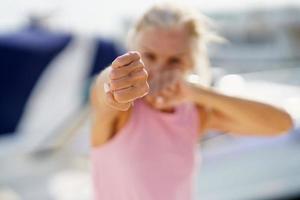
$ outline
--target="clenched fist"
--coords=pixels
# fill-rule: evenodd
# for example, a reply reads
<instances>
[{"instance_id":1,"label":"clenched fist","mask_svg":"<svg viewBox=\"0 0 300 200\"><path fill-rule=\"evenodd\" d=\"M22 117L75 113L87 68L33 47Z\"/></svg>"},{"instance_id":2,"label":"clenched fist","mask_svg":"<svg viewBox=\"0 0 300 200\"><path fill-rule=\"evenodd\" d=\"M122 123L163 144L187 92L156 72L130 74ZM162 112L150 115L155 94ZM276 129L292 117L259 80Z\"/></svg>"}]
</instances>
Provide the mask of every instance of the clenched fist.
<instances>
[{"instance_id":1,"label":"clenched fist","mask_svg":"<svg viewBox=\"0 0 300 200\"><path fill-rule=\"evenodd\" d=\"M160 72L160 74L153 77L149 80L150 90L150 91L146 98L145 97L146 101L154 107L158 109L166 109L174 107L182 103L188 99L189 95L188 90L185 79L184 78L181 71L176 69L170 69Z\"/></svg>"},{"instance_id":2,"label":"clenched fist","mask_svg":"<svg viewBox=\"0 0 300 200\"><path fill-rule=\"evenodd\" d=\"M130 52L118 57L112 62L111 69L109 73L109 82L104 85L104 89L106 93L106 99L108 104L115 109L123 111L128 110L131 105L133 101L146 95L149 90L149 86L147 82L148 75L144 65L138 52Z\"/></svg>"}]
</instances>

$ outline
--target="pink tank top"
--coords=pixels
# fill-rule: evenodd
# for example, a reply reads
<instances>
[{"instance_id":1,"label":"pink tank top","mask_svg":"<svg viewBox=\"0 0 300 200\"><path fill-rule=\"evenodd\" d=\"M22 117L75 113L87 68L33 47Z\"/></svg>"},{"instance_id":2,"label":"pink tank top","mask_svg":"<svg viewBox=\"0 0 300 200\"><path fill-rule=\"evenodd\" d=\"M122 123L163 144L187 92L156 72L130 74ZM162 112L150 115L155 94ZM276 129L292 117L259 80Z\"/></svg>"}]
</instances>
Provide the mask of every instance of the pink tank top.
<instances>
[{"instance_id":1,"label":"pink tank top","mask_svg":"<svg viewBox=\"0 0 300 200\"><path fill-rule=\"evenodd\" d=\"M136 100L129 120L116 136L100 147L93 148L91 153L92 165L92 174L94 185L94 194L96 200L191 200L193 195L194 172L198 169L198 143L199 117L195 105L191 104L183 104L177 107L174 113L166 113L153 109L141 100Z\"/></svg>"}]
</instances>

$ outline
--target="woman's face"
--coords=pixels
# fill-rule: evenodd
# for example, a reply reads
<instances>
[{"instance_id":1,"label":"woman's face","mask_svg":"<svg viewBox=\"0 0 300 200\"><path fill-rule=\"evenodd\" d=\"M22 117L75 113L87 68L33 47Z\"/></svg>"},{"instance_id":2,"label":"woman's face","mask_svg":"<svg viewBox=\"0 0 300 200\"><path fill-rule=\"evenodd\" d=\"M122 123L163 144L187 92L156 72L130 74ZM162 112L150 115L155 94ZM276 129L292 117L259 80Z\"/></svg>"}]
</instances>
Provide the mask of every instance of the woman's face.
<instances>
[{"instance_id":1,"label":"woman's face","mask_svg":"<svg viewBox=\"0 0 300 200\"><path fill-rule=\"evenodd\" d=\"M151 79L154 75L158 75L163 72L170 70L179 70L184 73L191 69L193 64L191 50L192 50L191 45L190 37L188 32L184 26L180 26L172 29L155 28L151 28L145 29L139 32L136 39L136 50L140 52L142 56L142 59L149 74L149 79Z\"/></svg>"},{"instance_id":2,"label":"woman's face","mask_svg":"<svg viewBox=\"0 0 300 200\"><path fill-rule=\"evenodd\" d=\"M154 107L159 109L173 107L168 103L157 105L157 99L161 97L161 93L167 89L165 88L171 88L176 82L176 80L181 80L185 73L192 69L193 65L191 41L188 31L182 26L171 29L153 28L145 29L138 34L136 40L136 50L140 52L147 71L149 76L148 77L150 88L150 92L147 96L146 101ZM176 92L172 92L172 96L177 96Z\"/></svg>"}]
</instances>

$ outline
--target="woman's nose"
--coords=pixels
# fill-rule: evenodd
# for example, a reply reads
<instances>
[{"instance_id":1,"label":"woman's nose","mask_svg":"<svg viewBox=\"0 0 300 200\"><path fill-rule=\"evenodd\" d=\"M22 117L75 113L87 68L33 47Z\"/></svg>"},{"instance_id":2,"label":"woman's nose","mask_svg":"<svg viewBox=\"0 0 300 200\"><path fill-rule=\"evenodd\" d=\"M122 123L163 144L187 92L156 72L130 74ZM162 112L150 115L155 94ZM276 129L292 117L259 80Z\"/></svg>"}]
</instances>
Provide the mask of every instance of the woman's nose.
<instances>
[{"instance_id":1,"label":"woman's nose","mask_svg":"<svg viewBox=\"0 0 300 200\"><path fill-rule=\"evenodd\" d=\"M161 74L159 73L161 73L167 69L168 69L168 68L165 63L161 62L157 62L155 63L154 63L149 67L147 71L148 71L148 79L150 79L154 76L157 76Z\"/></svg>"},{"instance_id":2,"label":"woman's nose","mask_svg":"<svg viewBox=\"0 0 300 200\"><path fill-rule=\"evenodd\" d=\"M163 62L159 62L161 63L156 63L156 65L155 69L160 72L163 71L168 68L166 64Z\"/></svg>"}]
</instances>

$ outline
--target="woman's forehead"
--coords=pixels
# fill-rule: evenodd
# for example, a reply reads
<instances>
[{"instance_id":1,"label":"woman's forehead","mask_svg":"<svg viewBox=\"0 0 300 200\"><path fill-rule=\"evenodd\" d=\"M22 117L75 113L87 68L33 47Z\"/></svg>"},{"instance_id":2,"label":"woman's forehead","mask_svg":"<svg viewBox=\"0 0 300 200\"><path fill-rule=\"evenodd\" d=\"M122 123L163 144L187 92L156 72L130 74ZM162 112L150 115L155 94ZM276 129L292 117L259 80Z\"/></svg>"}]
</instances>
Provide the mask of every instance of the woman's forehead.
<instances>
[{"instance_id":1,"label":"woman's forehead","mask_svg":"<svg viewBox=\"0 0 300 200\"><path fill-rule=\"evenodd\" d=\"M190 39L190 37L185 29L180 27L176 27L176 28L169 29L157 28L149 28L141 31L138 35L138 47L149 51L154 51L158 53L177 54L179 55L182 54L189 52L191 44Z\"/></svg>"}]
</instances>

